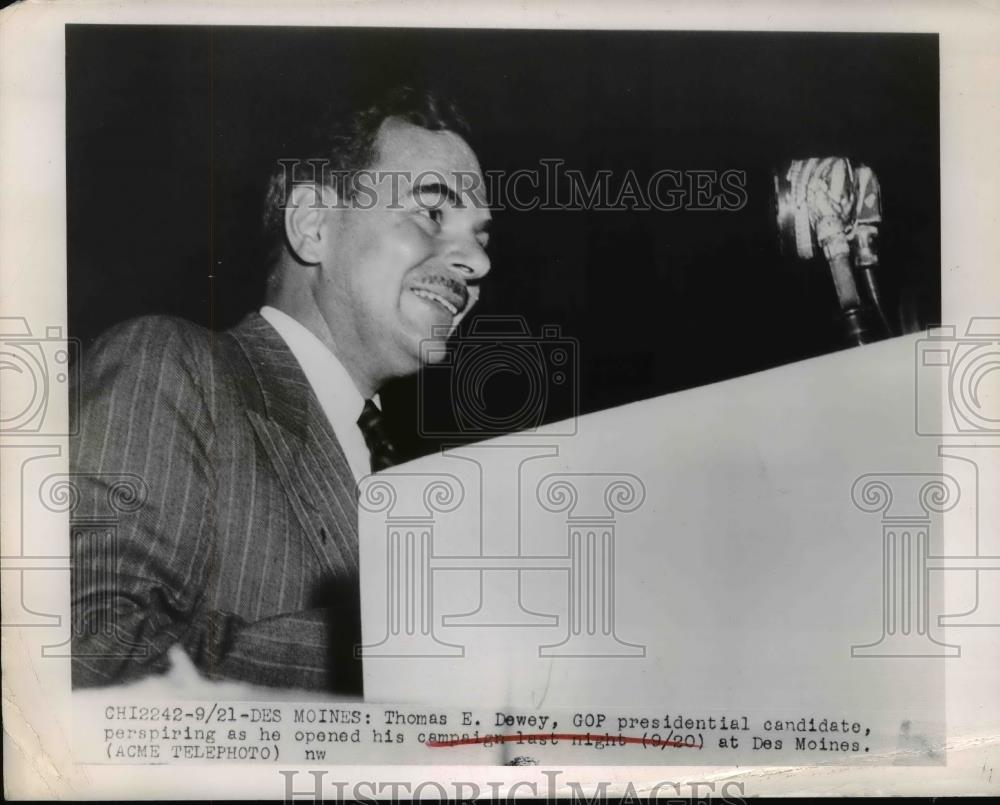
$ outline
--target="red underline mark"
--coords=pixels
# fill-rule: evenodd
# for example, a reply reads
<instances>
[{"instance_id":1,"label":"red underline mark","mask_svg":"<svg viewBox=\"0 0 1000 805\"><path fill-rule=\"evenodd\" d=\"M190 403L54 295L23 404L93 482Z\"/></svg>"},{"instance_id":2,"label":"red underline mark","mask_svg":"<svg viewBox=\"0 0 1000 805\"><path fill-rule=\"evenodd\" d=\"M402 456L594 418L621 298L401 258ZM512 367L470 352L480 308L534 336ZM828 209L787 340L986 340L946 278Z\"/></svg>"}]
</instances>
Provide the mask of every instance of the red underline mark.
<instances>
[{"instance_id":1,"label":"red underline mark","mask_svg":"<svg viewBox=\"0 0 1000 805\"><path fill-rule=\"evenodd\" d=\"M476 737L441 741L435 740L426 741L425 745L431 748L449 747L487 743L507 743L524 742L528 739L537 738L552 740L571 740L602 741L606 743L625 744L636 744L646 746L663 746L679 748L688 748L701 749L697 745L676 741L632 736L583 733L540 733L536 734L502 735L488 735Z\"/></svg>"}]
</instances>

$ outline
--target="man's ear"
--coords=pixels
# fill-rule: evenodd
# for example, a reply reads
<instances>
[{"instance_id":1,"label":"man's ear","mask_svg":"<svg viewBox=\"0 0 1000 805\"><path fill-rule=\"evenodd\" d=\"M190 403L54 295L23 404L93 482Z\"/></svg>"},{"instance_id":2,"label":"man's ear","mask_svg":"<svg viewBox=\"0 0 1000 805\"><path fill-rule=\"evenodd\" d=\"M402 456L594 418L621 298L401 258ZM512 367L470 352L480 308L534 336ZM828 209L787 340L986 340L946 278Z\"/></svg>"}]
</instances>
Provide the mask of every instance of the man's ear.
<instances>
[{"instance_id":1,"label":"man's ear","mask_svg":"<svg viewBox=\"0 0 1000 805\"><path fill-rule=\"evenodd\" d=\"M284 221L286 237L293 253L300 262L310 265L314 265L320 262L323 253L324 239L329 236L324 227L329 216L336 206L336 192L331 188L319 185L305 184L295 184L286 203Z\"/></svg>"}]
</instances>

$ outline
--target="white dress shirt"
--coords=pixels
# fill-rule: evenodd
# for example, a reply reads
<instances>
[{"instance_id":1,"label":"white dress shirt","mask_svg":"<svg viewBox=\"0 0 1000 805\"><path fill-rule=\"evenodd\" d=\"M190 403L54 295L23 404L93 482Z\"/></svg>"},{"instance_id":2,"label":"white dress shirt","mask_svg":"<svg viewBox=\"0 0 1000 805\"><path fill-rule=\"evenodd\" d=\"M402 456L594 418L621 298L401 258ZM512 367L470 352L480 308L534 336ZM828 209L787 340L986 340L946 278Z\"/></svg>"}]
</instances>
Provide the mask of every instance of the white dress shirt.
<instances>
[{"instance_id":1,"label":"white dress shirt","mask_svg":"<svg viewBox=\"0 0 1000 805\"><path fill-rule=\"evenodd\" d=\"M357 482L371 473L370 454L357 421L363 410L365 401L345 368L333 353L311 332L295 319L274 307L265 306L260 309L261 316L273 326L296 358L316 396L345 454ZM373 399L378 403L378 395Z\"/></svg>"}]
</instances>

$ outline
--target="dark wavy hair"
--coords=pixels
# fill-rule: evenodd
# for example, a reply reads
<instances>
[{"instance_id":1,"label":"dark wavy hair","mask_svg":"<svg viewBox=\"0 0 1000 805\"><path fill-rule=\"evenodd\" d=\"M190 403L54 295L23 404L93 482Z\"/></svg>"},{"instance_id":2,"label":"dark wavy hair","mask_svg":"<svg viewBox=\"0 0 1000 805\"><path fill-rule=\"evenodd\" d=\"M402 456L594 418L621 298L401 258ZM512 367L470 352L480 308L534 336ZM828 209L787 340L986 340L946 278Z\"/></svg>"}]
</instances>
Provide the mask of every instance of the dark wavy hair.
<instances>
[{"instance_id":1,"label":"dark wavy hair","mask_svg":"<svg viewBox=\"0 0 1000 805\"><path fill-rule=\"evenodd\" d=\"M283 156L274 167L268 181L262 218L264 242L267 250L266 265L272 270L286 245L284 214L288 192L294 184L313 182L321 177L324 184L333 188L341 199L350 200L356 191L355 179L360 171L371 168L378 158L376 140L380 128L387 119L393 118L433 131L448 130L468 137L469 126L454 102L427 88L418 89L410 86L398 86L380 95L373 102L356 108L346 114L329 111L308 130L304 142L296 147L296 153ZM316 159L323 165L323 170L318 172Z\"/></svg>"}]
</instances>

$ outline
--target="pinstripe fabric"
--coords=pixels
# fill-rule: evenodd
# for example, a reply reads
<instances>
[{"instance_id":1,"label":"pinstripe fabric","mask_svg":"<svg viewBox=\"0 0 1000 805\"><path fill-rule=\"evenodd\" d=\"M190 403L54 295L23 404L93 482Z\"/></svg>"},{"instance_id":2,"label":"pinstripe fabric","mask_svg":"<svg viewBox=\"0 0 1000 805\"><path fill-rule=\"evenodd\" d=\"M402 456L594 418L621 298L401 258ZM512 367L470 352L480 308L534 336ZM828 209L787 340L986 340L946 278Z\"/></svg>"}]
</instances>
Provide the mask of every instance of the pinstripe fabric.
<instances>
[{"instance_id":1,"label":"pinstripe fabric","mask_svg":"<svg viewBox=\"0 0 1000 805\"><path fill-rule=\"evenodd\" d=\"M360 692L360 663L351 656L359 635L357 502L353 476L332 429L296 360L271 325L255 313L221 336L176 318L147 317L122 324L103 336L82 359L79 435L71 442L71 466L80 495L73 520L95 519L106 513L110 480L115 474L134 473L148 485L148 500L138 511L119 513L113 553L97 548L92 531L75 529L71 539L73 563L73 684L80 687L122 681L165 670L167 648L180 642L205 675L260 684Z\"/></svg>"}]
</instances>

